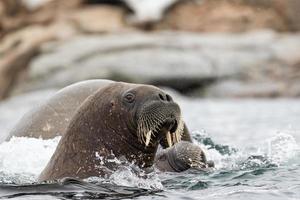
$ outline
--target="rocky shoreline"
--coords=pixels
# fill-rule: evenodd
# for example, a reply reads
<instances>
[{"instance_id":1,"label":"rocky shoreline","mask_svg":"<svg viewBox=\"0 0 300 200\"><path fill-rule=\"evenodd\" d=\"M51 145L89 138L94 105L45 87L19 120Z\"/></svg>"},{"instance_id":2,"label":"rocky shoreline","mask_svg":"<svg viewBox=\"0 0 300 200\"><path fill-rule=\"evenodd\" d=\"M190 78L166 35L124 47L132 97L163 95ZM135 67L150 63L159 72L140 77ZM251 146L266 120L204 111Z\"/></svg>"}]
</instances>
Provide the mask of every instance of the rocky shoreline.
<instances>
[{"instance_id":1,"label":"rocky shoreline","mask_svg":"<svg viewBox=\"0 0 300 200\"><path fill-rule=\"evenodd\" d=\"M280 96L295 97L300 95L300 87L299 83L300 73L300 34L280 34L270 31L258 31L242 34L197 34L178 32L157 32L149 33L135 32L97 36L88 36L82 35L63 42L45 44L41 54L32 61L28 70L26 80L17 85L14 89L14 93L23 92L54 87L62 87L78 81L87 79L100 78L159 85L173 88L187 95L217 97L276 97Z\"/></svg>"}]
</instances>

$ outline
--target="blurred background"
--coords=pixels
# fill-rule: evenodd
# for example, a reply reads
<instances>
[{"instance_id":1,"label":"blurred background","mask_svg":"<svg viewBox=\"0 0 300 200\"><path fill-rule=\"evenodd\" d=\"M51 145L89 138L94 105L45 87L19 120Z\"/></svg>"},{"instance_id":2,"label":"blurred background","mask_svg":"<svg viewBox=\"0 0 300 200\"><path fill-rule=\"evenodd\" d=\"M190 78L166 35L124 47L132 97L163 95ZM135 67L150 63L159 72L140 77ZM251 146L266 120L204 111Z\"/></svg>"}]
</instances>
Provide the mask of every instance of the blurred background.
<instances>
[{"instance_id":1,"label":"blurred background","mask_svg":"<svg viewBox=\"0 0 300 200\"><path fill-rule=\"evenodd\" d=\"M67 0L0 0L0 99L38 90L53 88L60 88L75 82L87 79L100 78L131 82L152 84L171 88L186 96L217 98L253 98L300 97L300 0L294 0Z\"/></svg>"}]
</instances>

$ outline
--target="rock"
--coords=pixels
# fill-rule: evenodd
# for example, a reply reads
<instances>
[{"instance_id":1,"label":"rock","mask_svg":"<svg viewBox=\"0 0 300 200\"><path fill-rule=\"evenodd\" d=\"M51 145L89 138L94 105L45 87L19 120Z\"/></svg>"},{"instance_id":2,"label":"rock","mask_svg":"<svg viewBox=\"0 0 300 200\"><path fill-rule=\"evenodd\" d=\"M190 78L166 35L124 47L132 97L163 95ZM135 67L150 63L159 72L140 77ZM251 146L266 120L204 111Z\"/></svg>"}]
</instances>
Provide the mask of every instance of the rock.
<instances>
[{"instance_id":1,"label":"rock","mask_svg":"<svg viewBox=\"0 0 300 200\"><path fill-rule=\"evenodd\" d=\"M72 31L68 33L66 31L67 29L65 25L61 25L64 27L63 32L60 32L61 26L57 24L56 25L50 26L46 28L45 27L37 26L22 29L22 30L10 35L6 36L0 46L0 55L4 58L0 60L0 99L6 98L10 94L11 90L21 76L26 70L28 66L32 59L40 53L40 48L42 44L48 41L60 39L70 36Z\"/></svg>"},{"instance_id":2,"label":"rock","mask_svg":"<svg viewBox=\"0 0 300 200\"><path fill-rule=\"evenodd\" d=\"M124 10L120 8L111 6L88 6L90 7L85 7L72 12L67 14L65 17L69 20L81 31L87 33L99 33L116 31L120 31L124 29L125 29L124 18L124 14L125 16Z\"/></svg>"},{"instance_id":3,"label":"rock","mask_svg":"<svg viewBox=\"0 0 300 200\"><path fill-rule=\"evenodd\" d=\"M260 82L246 82L234 80L230 80L226 81L222 81L210 87L206 88L205 95L207 97L216 97L220 98L220 97L224 98L233 97L238 98L245 97L249 98L258 97L279 97L283 95L283 92L285 88L286 88L284 83L272 82L268 81ZM195 96L197 95L197 91L195 91Z\"/></svg>"},{"instance_id":4,"label":"rock","mask_svg":"<svg viewBox=\"0 0 300 200\"><path fill-rule=\"evenodd\" d=\"M193 91L197 95L205 93L205 96L212 97L281 97L300 97L300 56L296 54L293 50L291 43L287 42L287 38L283 40L283 43L274 48L275 58L270 61L263 66L259 67L254 67L246 69L244 74L243 79L227 80L222 80L215 84L204 89L206 90L201 92ZM290 52L289 55L286 51ZM279 51L277 50L282 49Z\"/></svg>"},{"instance_id":5,"label":"rock","mask_svg":"<svg viewBox=\"0 0 300 200\"><path fill-rule=\"evenodd\" d=\"M204 92L203 90L193 92L193 96L201 96L219 98L260 98L260 97L264 98L285 97L294 98L300 96L300 81L295 80L289 81L283 81L281 80L276 82L276 81L267 80L259 82L257 81L249 81L249 82L234 80L230 80L226 81L221 81L215 84L210 87L207 87Z\"/></svg>"},{"instance_id":6,"label":"rock","mask_svg":"<svg viewBox=\"0 0 300 200\"><path fill-rule=\"evenodd\" d=\"M167 29L200 32L243 32L258 29L270 29L283 31L288 29L284 19L282 17L271 5L261 8L259 4L252 4L246 3L252 0L241 1L233 0L209 0L195 1L189 0L191 1L182 1L169 9L161 23L157 24L154 29Z\"/></svg>"},{"instance_id":7,"label":"rock","mask_svg":"<svg viewBox=\"0 0 300 200\"><path fill-rule=\"evenodd\" d=\"M16 80L21 72L24 71L27 66L33 57L37 55L39 52L38 45L37 47L34 43L31 47L31 45L27 47L20 47L16 50L12 52L8 52L5 56L6 56L5 59L1 60L0 65L0 95L0 99L7 97Z\"/></svg>"},{"instance_id":8,"label":"rock","mask_svg":"<svg viewBox=\"0 0 300 200\"><path fill-rule=\"evenodd\" d=\"M24 7L23 6L20 2L19 0L1 0L0 5L0 16L5 17L10 17L18 15L19 13L24 11Z\"/></svg>"},{"instance_id":9,"label":"rock","mask_svg":"<svg viewBox=\"0 0 300 200\"><path fill-rule=\"evenodd\" d=\"M239 0L240 2L245 3L254 7L261 10L270 9L274 10L277 14L283 21L286 25L288 31L299 31L300 29L300 1L298 0Z\"/></svg>"},{"instance_id":10,"label":"rock","mask_svg":"<svg viewBox=\"0 0 300 200\"><path fill-rule=\"evenodd\" d=\"M8 33L8 30L13 29L22 24L24 15L26 12L25 8L22 5L19 0L1 0L0 3L0 40L7 31Z\"/></svg>"},{"instance_id":11,"label":"rock","mask_svg":"<svg viewBox=\"0 0 300 200\"><path fill-rule=\"evenodd\" d=\"M285 21L285 22L288 26L290 31L300 31L300 1L298 0L273 0L269 2L275 9Z\"/></svg>"},{"instance_id":12,"label":"rock","mask_svg":"<svg viewBox=\"0 0 300 200\"><path fill-rule=\"evenodd\" d=\"M296 69L293 65L300 60L299 54L300 50L300 34L279 34L269 31L260 31L243 34L202 34L157 32L149 34L133 32L95 36L82 36L63 42L46 46L42 54L31 63L26 82L22 82L15 88L14 93L18 93L38 89L52 87L62 87L81 80L95 78L102 78L167 86L186 94L191 94L215 96L222 96L221 92L232 91L230 96L246 96L251 93L255 96L277 96L283 94L282 88L287 87L285 83L289 80L288 76ZM260 84L254 84L256 81L266 86L260 88ZM278 85L271 83L278 80ZM253 88L258 88L257 93Z\"/></svg>"}]
</instances>

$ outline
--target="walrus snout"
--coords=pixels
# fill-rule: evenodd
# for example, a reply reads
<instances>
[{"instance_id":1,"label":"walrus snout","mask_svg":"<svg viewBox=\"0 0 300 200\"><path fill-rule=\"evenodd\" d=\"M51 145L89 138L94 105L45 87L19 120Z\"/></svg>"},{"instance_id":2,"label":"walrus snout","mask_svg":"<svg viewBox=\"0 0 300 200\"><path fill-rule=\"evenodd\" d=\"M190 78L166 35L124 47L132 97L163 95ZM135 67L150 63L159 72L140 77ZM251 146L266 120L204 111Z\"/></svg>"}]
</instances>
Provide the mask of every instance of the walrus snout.
<instances>
[{"instance_id":1,"label":"walrus snout","mask_svg":"<svg viewBox=\"0 0 300 200\"><path fill-rule=\"evenodd\" d=\"M184 124L181 118L181 111L179 105L175 102L173 100L171 96L167 94L162 92L158 92L152 96L147 99L143 107L139 110L138 115L138 136L141 142L147 146L151 143L154 144L158 142L165 148L172 146L174 144L178 143L181 139L182 131L183 133Z\"/></svg>"}]
</instances>

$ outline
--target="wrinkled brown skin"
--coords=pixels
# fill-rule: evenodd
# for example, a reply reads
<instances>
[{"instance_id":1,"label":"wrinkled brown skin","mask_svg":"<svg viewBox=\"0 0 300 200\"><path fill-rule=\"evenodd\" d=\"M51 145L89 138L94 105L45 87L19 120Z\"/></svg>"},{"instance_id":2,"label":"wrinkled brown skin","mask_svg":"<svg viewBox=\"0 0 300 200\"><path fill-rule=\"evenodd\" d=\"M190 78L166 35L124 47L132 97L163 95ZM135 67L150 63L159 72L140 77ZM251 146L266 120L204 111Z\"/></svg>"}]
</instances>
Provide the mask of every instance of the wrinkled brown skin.
<instances>
[{"instance_id":1,"label":"wrinkled brown skin","mask_svg":"<svg viewBox=\"0 0 300 200\"><path fill-rule=\"evenodd\" d=\"M150 167L154 164L154 160L159 141L155 142L147 147L139 141L135 133L137 128L130 126L136 122L135 117L122 102L122 95L129 90L134 90L136 93L136 102L142 106L146 102L152 98L156 97L158 93L166 94L161 90L153 86L132 84L116 82L101 88L87 98L78 109L70 122L58 145L56 150L48 164L39 177L39 181L60 179L64 177L85 178L92 176L103 176L108 172L99 168L101 161L97 155L102 156L104 161L111 156L111 151L118 158L124 157L130 162L134 161L139 166L143 168ZM104 166L110 169L114 167L109 163L105 163Z\"/></svg>"}]
</instances>

